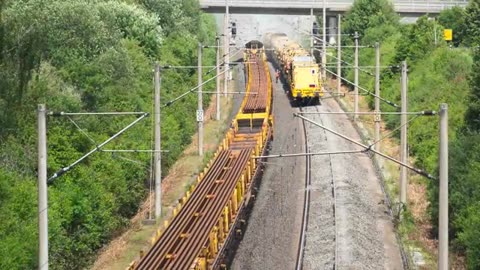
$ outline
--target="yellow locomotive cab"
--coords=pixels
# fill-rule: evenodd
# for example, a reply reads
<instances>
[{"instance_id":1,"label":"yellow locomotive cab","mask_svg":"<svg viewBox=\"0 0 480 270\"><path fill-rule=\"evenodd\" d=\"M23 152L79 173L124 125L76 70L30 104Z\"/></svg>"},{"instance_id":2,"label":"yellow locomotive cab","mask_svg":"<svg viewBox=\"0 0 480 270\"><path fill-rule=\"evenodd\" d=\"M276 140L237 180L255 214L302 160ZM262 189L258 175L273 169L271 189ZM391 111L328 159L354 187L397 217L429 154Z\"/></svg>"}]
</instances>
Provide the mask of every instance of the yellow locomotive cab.
<instances>
[{"instance_id":1,"label":"yellow locomotive cab","mask_svg":"<svg viewBox=\"0 0 480 270\"><path fill-rule=\"evenodd\" d=\"M323 94L322 80L319 71L319 67L312 56L296 42L288 39L286 35L282 33L267 33L265 36L265 42L266 46L273 50L273 60L277 63L286 79L289 82L291 97L297 101L304 102L311 104L316 103Z\"/></svg>"},{"instance_id":2,"label":"yellow locomotive cab","mask_svg":"<svg viewBox=\"0 0 480 270\"><path fill-rule=\"evenodd\" d=\"M318 66L314 61L312 57L308 56L302 56L298 57L294 57L293 60L292 69L293 69L291 86L292 96L296 98L312 98L319 97L323 95L321 88L319 77L319 70Z\"/></svg>"}]
</instances>

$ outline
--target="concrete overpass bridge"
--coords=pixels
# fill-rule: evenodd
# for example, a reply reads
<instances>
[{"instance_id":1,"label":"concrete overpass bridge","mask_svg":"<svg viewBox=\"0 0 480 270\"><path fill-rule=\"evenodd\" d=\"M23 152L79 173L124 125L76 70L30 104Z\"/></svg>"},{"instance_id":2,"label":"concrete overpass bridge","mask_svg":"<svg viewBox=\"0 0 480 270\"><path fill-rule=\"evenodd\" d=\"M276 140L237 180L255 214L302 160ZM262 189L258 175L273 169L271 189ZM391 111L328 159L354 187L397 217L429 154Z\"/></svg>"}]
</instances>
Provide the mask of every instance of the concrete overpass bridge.
<instances>
[{"instance_id":1,"label":"concrete overpass bridge","mask_svg":"<svg viewBox=\"0 0 480 270\"><path fill-rule=\"evenodd\" d=\"M317 14L322 12L323 4L323 0L232 0L228 0L230 13L245 14L274 14L303 15L310 14L311 8ZM403 17L417 17L426 14L438 14L442 10L456 6L465 7L469 0L393 0L395 10ZM353 0L325 0L325 5L329 15L333 15L347 11L353 3ZM211 13L224 13L227 0L200 0L201 8L205 11Z\"/></svg>"}]
</instances>

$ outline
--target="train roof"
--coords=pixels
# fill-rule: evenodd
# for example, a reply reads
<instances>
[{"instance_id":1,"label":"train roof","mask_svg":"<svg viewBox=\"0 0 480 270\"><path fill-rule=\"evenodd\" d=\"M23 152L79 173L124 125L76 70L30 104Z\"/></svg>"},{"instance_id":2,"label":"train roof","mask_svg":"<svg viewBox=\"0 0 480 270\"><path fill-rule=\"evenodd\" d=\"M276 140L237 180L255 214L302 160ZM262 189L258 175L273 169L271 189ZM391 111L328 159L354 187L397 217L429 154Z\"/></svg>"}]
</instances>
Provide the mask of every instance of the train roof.
<instances>
[{"instance_id":1,"label":"train roof","mask_svg":"<svg viewBox=\"0 0 480 270\"><path fill-rule=\"evenodd\" d=\"M297 56L293 58L293 61L298 62L314 62L314 61L313 57L309 56Z\"/></svg>"},{"instance_id":2,"label":"train roof","mask_svg":"<svg viewBox=\"0 0 480 270\"><path fill-rule=\"evenodd\" d=\"M263 43L257 40L252 40L245 44L245 47L249 49L254 48L254 49L263 48Z\"/></svg>"}]
</instances>

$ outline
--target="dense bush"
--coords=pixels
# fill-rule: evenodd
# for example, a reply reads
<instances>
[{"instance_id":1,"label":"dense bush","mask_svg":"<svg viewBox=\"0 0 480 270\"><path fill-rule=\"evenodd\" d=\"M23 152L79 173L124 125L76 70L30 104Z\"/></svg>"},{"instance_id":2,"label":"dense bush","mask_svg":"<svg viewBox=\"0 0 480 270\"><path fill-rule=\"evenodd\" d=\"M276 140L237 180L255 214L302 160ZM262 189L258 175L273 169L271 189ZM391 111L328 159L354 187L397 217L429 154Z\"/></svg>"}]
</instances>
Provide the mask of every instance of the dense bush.
<instances>
[{"instance_id":1,"label":"dense bush","mask_svg":"<svg viewBox=\"0 0 480 270\"><path fill-rule=\"evenodd\" d=\"M49 110L74 112L91 111L137 111L152 112L152 65L155 60L172 65L196 65L196 50L198 42L213 44L215 31L213 18L201 13L196 0L117 1L113 0L5 0L0 2L0 214L0 269L37 269L38 240L36 172L36 105L44 102ZM150 155L144 154L129 155L96 153L49 186L49 217L50 265L52 269L82 269L88 266L98 250L127 226L130 217L136 213L139 204L146 194L145 184L148 176ZM48 118L48 176L70 164L91 149L133 121L134 117L86 117L71 117L90 137L83 135L68 118ZM162 115L163 147L171 151L162 160L165 174L189 142L195 129L194 114L196 107L196 97L191 95L164 110ZM110 149L150 149L152 141L152 117L141 122L106 147ZM164 101L175 97L196 85L196 70L172 71L162 72L162 97ZM214 52L205 51L205 65L213 65Z\"/></svg>"}]
</instances>

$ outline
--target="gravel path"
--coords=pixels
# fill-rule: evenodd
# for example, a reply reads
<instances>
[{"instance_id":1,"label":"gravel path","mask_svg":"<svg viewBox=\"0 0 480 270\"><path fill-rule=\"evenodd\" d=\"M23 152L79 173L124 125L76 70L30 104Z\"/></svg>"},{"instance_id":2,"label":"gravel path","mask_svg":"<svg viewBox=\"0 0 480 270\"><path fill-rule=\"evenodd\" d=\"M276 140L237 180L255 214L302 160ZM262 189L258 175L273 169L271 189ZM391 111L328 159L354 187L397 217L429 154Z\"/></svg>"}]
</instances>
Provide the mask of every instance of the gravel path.
<instances>
[{"instance_id":1,"label":"gravel path","mask_svg":"<svg viewBox=\"0 0 480 270\"><path fill-rule=\"evenodd\" d=\"M379 182L370 158L364 153L348 154L317 156L312 157L312 176L310 213L306 236L306 242L304 258L304 269L403 269L399 251L392 231L393 227L387 214L387 209L383 202L383 196ZM307 136L311 152L363 150L357 146L315 125L307 123ZM351 123L345 115L306 115L306 117L318 123L356 140L360 141L358 134ZM320 106L306 108L306 111L317 111L321 112L342 111L334 99L325 99ZM335 199L332 194L332 184L335 184ZM336 202L334 211L334 201Z\"/></svg>"}]
</instances>

